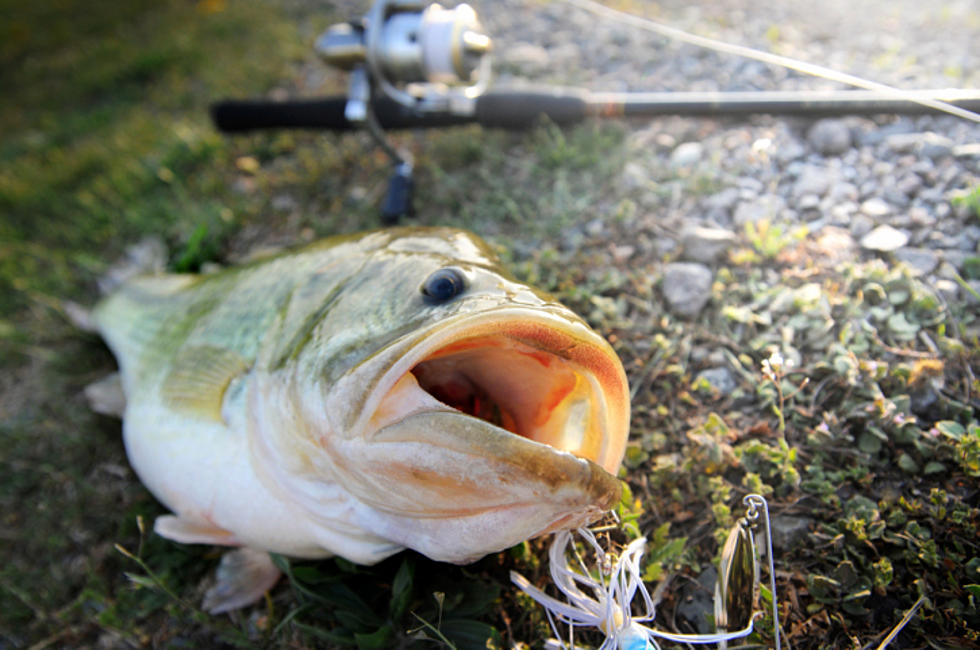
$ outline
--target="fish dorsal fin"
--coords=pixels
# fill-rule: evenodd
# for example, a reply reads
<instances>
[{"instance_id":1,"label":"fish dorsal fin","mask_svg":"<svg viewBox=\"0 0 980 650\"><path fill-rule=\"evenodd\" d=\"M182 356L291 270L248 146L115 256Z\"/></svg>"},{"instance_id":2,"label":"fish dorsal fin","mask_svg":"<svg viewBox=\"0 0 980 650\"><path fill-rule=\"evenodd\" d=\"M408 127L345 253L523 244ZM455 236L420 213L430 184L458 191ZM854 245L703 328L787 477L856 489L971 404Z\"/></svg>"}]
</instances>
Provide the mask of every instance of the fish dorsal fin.
<instances>
[{"instance_id":1,"label":"fish dorsal fin","mask_svg":"<svg viewBox=\"0 0 980 650\"><path fill-rule=\"evenodd\" d=\"M249 363L236 351L212 345L191 345L183 348L178 353L169 372L164 379L161 388L161 396L164 404L176 411L189 415L220 422L222 418L222 406L226 390L233 379L249 370Z\"/></svg>"}]
</instances>

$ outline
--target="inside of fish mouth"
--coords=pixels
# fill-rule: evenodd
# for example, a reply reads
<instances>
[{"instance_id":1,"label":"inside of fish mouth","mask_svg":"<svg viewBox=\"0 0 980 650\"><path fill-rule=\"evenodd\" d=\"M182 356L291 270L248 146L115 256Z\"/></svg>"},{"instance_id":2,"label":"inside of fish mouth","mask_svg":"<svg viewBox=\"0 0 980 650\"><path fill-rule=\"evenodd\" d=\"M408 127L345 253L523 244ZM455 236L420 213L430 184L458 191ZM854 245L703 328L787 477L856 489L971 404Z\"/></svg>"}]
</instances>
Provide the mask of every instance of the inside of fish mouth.
<instances>
[{"instance_id":1,"label":"inside of fish mouth","mask_svg":"<svg viewBox=\"0 0 980 650\"><path fill-rule=\"evenodd\" d=\"M411 371L420 387L441 403L518 435L591 460L599 459L604 441L603 404L596 379L586 370L558 355L500 335L460 341L442 348L415 365Z\"/></svg>"}]
</instances>

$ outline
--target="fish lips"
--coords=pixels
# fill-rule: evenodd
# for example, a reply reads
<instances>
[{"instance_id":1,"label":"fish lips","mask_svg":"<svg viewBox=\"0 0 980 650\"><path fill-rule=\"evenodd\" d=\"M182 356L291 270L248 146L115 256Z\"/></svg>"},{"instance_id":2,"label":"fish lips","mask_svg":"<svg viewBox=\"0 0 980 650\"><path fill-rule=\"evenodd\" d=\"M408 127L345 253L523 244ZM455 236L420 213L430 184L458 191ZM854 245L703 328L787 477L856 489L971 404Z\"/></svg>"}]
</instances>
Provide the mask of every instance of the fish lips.
<instances>
[{"instance_id":1,"label":"fish lips","mask_svg":"<svg viewBox=\"0 0 980 650\"><path fill-rule=\"evenodd\" d=\"M385 474L406 490L416 492L421 489L430 494L417 506L429 516L464 516L487 510L533 501L554 503L556 509L572 512L586 508L594 508L597 514L609 510L618 502L621 492L621 481L593 461L523 438L491 424L455 411L446 410L415 413L376 432L371 438L372 446L379 452L388 445L399 447L400 454L385 454Z\"/></svg>"},{"instance_id":2,"label":"fish lips","mask_svg":"<svg viewBox=\"0 0 980 650\"><path fill-rule=\"evenodd\" d=\"M413 414L374 433L363 461L374 466L375 488L385 487L386 499L369 499L370 511L362 523L375 532L440 561L466 563L534 537L558 530L578 527L590 523L615 506L621 497L622 483L596 463L513 434L480 420L455 411L430 411Z\"/></svg>"}]
</instances>

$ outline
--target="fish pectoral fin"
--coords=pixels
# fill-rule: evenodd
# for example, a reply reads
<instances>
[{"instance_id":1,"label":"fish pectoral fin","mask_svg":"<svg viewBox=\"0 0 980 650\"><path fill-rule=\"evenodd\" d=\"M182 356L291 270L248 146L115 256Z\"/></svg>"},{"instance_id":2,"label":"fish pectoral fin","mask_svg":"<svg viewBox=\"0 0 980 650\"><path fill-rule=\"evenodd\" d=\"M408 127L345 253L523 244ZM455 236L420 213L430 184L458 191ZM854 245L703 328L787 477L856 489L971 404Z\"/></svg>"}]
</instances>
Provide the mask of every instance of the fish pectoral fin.
<instances>
[{"instance_id":1,"label":"fish pectoral fin","mask_svg":"<svg viewBox=\"0 0 980 650\"><path fill-rule=\"evenodd\" d=\"M248 370L249 364L242 356L233 350L210 345L192 345L183 349L177 354L170 371L164 380L161 390L161 395L165 404L174 410L183 412L189 415L218 422L222 422L222 407L225 393L232 380Z\"/></svg>"},{"instance_id":2,"label":"fish pectoral fin","mask_svg":"<svg viewBox=\"0 0 980 650\"><path fill-rule=\"evenodd\" d=\"M179 543L190 544L209 544L227 546L235 546L240 545L233 533L216 526L187 519L172 515L165 515L157 518L154 523L154 530L158 535Z\"/></svg>"},{"instance_id":3,"label":"fish pectoral fin","mask_svg":"<svg viewBox=\"0 0 980 650\"><path fill-rule=\"evenodd\" d=\"M92 411L106 415L122 418L126 407L126 400L119 373L113 373L93 383L86 386L84 390L84 394Z\"/></svg>"},{"instance_id":4,"label":"fish pectoral fin","mask_svg":"<svg viewBox=\"0 0 980 650\"><path fill-rule=\"evenodd\" d=\"M274 565L268 552L245 547L224 554L215 575L216 583L206 592L202 607L211 614L220 614L247 606L257 601L274 586L281 574L278 568Z\"/></svg>"}]
</instances>

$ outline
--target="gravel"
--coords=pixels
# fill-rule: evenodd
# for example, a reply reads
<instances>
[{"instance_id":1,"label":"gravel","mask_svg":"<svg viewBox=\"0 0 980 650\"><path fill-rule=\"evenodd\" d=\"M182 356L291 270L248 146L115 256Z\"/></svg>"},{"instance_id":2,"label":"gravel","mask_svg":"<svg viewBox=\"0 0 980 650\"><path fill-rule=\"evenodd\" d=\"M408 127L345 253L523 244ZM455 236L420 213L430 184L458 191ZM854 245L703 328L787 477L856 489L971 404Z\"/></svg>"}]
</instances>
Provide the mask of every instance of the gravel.
<instances>
[{"instance_id":1,"label":"gravel","mask_svg":"<svg viewBox=\"0 0 980 650\"><path fill-rule=\"evenodd\" d=\"M662 245L669 255L683 249L684 258L716 267L725 256L700 250L690 234L699 226L741 232L747 223L765 219L788 226L806 225L814 238L822 228L836 226L852 239L847 248L861 247L864 256L879 256L891 263L904 262L927 281L938 281L942 258L961 274L963 260L978 254L977 214L952 198L980 186L980 125L943 114L922 116L846 116L817 119L771 116L724 119L669 117L632 121L629 152L619 190L631 197L655 184L672 199L666 210L652 201L640 205L654 211L661 231L677 233L677 246ZM854 3L831 0L814 13L812 3L797 1L766 5L737 0L701 7L675 0L655 4L633 3L630 10L687 31L798 58L904 88L980 87L980 48L975 48L977 11L973 0L948 0L931 6L908 0ZM472 3L495 40L496 86L523 83L579 86L594 91L792 90L842 88L833 82L679 43L559 2L540 3L529 0L477 0ZM696 175L710 179L711 192L691 192L684 180ZM964 257L947 257L947 251L965 251Z\"/></svg>"}]
</instances>

